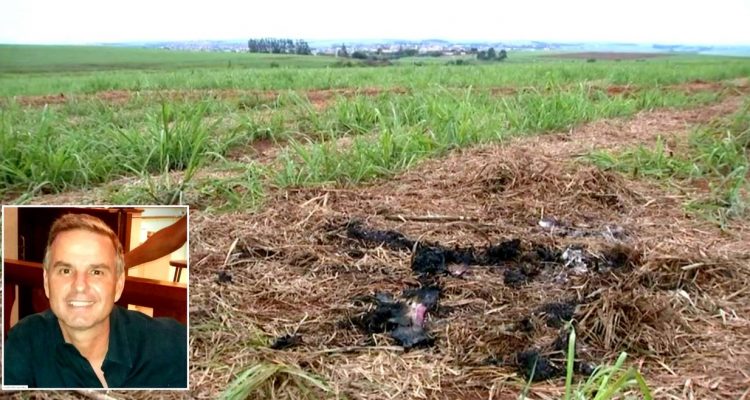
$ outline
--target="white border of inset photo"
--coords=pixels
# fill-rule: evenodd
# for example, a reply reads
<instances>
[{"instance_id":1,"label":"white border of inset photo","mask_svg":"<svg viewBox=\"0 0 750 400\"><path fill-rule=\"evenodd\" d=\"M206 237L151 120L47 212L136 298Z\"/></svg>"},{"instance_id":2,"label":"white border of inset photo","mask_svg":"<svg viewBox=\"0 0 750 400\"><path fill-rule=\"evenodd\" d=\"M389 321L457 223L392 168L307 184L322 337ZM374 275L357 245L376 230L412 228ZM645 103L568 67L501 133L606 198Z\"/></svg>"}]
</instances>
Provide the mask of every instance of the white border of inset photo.
<instances>
[{"instance_id":1,"label":"white border of inset photo","mask_svg":"<svg viewBox=\"0 0 750 400\"><path fill-rule=\"evenodd\" d=\"M109 391L158 390L185 391L190 389L190 309L189 267L190 263L190 214L188 206L143 205L25 205L21 206L3 205L0 224L2 235L0 241L3 294L1 315L3 331L2 346L2 390L28 390L43 391L79 389ZM132 219L128 218L126 225L129 230L129 241L125 247L125 254L136 248L143 250L150 249L153 243L170 242L168 247L161 246L160 248L144 258L131 253L133 262L151 259L150 261L126 267L126 281L122 296L117 303L121 305L125 300L128 309L143 312L150 316L161 316L173 315L182 320L181 304L178 308L173 306L160 307L155 303L158 299L145 300L148 304L135 305L129 300L141 296L141 293L166 293L153 285L166 285L178 290L185 289L184 322L186 330L186 388L164 388L158 387L136 388L75 388L71 387L51 388L32 388L5 385L6 304L5 306L6 259L20 260L18 252L20 239L18 210L30 208L100 209L135 209L144 210L138 216ZM186 240L181 247L174 249L178 241L160 240L165 237L173 238L172 231L164 228L183 229L178 225L183 217L186 217L185 235ZM41 269L39 262L32 262L22 274L28 279L37 280ZM14 286L14 303L11 308L11 316L18 320L19 292L18 287ZM152 234L156 235L149 245L140 247ZM156 259L149 258L154 254L164 254ZM8 231L8 221L16 234ZM8 210L17 210L9 216ZM129 291L127 281L133 289ZM148 309L148 305L158 306ZM169 209L173 209L168 213L164 213ZM48 237L44 237L45 245ZM14 248L6 248L6 244ZM164 269L165 261L168 268ZM181 230L179 237L183 238ZM22 260L21 263L30 264ZM162 235L157 234L162 230Z\"/></svg>"}]
</instances>

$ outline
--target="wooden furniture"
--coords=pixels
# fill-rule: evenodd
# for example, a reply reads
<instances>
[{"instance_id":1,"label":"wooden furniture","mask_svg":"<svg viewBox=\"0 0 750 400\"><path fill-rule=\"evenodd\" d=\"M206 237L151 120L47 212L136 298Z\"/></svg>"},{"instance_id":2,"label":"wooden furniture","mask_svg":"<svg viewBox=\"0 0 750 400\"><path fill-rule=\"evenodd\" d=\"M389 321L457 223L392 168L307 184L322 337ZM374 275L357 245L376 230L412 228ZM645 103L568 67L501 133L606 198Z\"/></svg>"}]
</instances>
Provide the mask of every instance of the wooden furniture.
<instances>
[{"instance_id":1,"label":"wooden furniture","mask_svg":"<svg viewBox=\"0 0 750 400\"><path fill-rule=\"evenodd\" d=\"M173 278L173 282L179 282L181 277L181 273L183 269L187 269L188 267L187 262L184 260L171 260L169 265L175 268L175 270Z\"/></svg>"},{"instance_id":2,"label":"wooden furniture","mask_svg":"<svg viewBox=\"0 0 750 400\"><path fill-rule=\"evenodd\" d=\"M131 304L153 308L153 317L167 316L174 318L187 325L187 285L172 282L133 277L126 277L126 281L122 296L117 304L124 306ZM41 263L10 259L4 259L5 285L19 285L19 319L36 312L40 312L49 307L48 301L45 306L28 304L22 305L22 299L31 299L31 291L43 289L43 268ZM10 314L12 304L4 304L6 316ZM4 326L4 337L10 327ZM30 293L26 296L21 296L20 293Z\"/></svg>"}]
</instances>

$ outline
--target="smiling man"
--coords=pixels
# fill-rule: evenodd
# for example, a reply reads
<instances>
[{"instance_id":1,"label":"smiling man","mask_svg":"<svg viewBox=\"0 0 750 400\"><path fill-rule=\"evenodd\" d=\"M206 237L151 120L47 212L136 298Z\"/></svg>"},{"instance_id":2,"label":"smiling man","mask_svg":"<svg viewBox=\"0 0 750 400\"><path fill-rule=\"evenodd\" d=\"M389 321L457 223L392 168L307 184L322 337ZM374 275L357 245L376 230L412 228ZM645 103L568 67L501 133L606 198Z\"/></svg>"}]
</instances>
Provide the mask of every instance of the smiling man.
<instances>
[{"instance_id":1,"label":"smiling man","mask_svg":"<svg viewBox=\"0 0 750 400\"><path fill-rule=\"evenodd\" d=\"M84 214L68 214L55 221L49 235L44 262L44 289L50 303L50 310L24 318L10 330L5 348L5 385L24 385L32 388L187 388L187 355L186 328L173 319L153 318L139 312L127 310L114 304L121 296L125 283L123 249L115 233L100 219Z\"/></svg>"}]
</instances>

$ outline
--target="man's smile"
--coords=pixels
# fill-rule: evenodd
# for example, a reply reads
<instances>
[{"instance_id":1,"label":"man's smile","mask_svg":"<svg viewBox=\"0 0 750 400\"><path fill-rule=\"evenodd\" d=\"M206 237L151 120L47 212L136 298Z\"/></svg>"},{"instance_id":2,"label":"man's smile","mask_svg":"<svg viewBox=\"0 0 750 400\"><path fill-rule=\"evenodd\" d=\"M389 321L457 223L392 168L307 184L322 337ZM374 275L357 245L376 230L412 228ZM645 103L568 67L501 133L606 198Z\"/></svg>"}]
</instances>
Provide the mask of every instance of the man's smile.
<instances>
[{"instance_id":1,"label":"man's smile","mask_svg":"<svg viewBox=\"0 0 750 400\"><path fill-rule=\"evenodd\" d=\"M78 308L88 307L94 304L94 301L80 300L72 300L67 302L68 304L69 305L73 307Z\"/></svg>"}]
</instances>

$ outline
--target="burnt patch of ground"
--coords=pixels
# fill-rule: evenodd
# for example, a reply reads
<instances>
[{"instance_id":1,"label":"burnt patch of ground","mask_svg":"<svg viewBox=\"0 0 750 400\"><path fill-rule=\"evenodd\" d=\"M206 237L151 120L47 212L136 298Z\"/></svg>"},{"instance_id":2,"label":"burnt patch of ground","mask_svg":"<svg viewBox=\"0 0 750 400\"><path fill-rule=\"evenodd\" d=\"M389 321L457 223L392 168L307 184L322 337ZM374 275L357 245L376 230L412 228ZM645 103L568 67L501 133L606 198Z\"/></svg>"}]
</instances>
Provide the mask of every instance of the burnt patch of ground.
<instances>
[{"instance_id":1,"label":"burnt patch of ground","mask_svg":"<svg viewBox=\"0 0 750 400\"><path fill-rule=\"evenodd\" d=\"M536 310L537 313L544 315L547 326L555 328L560 328L567 322L572 320L575 312L576 306L575 302L551 302L543 305Z\"/></svg>"},{"instance_id":2,"label":"burnt patch of ground","mask_svg":"<svg viewBox=\"0 0 750 400\"><path fill-rule=\"evenodd\" d=\"M545 357L535 350L527 350L517 354L515 359L516 365L526 379L535 382L546 380L562 376L564 372L563 365L554 362L549 358Z\"/></svg>"},{"instance_id":3,"label":"burnt patch of ground","mask_svg":"<svg viewBox=\"0 0 750 400\"><path fill-rule=\"evenodd\" d=\"M273 343L269 347L275 350L280 350L292 348L301 345L303 342L302 337L298 335L284 335L275 339Z\"/></svg>"},{"instance_id":4,"label":"burnt patch of ground","mask_svg":"<svg viewBox=\"0 0 750 400\"><path fill-rule=\"evenodd\" d=\"M522 241L518 238L502 241L495 245L462 247L458 246L449 247L435 242L419 241L409 238L403 233L393 230L380 230L368 227L359 220L352 220L345 224L347 237L355 242L348 245L382 246L388 249L400 251L414 251L411 260L411 270L418 274L454 274L450 264L457 264L467 267L472 265L505 267L505 283L516 288L540 273L543 269L556 266L573 267L603 271L634 266L640 258L638 251L621 243L605 246L597 254L587 250L584 245L570 245L565 248L556 248L537 243L522 246ZM617 239L619 235L601 235L605 238ZM577 237L595 236L591 234L573 235ZM363 250L356 250L360 255Z\"/></svg>"},{"instance_id":5,"label":"burnt patch of ground","mask_svg":"<svg viewBox=\"0 0 750 400\"><path fill-rule=\"evenodd\" d=\"M360 221L354 220L346 223L346 232L349 237L373 245L378 246L382 245L395 250L411 250L415 242L405 237L402 233L391 230L378 230L367 227Z\"/></svg>"}]
</instances>

